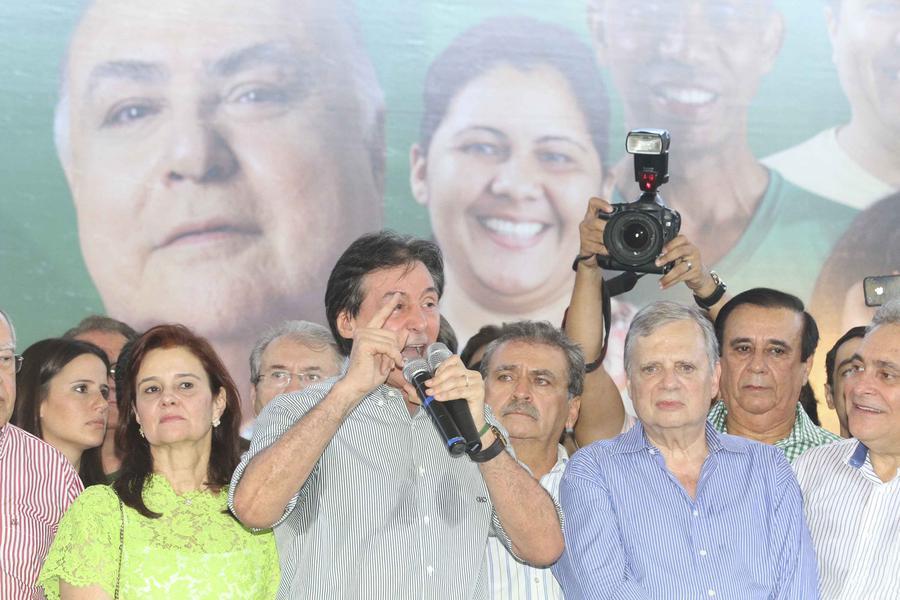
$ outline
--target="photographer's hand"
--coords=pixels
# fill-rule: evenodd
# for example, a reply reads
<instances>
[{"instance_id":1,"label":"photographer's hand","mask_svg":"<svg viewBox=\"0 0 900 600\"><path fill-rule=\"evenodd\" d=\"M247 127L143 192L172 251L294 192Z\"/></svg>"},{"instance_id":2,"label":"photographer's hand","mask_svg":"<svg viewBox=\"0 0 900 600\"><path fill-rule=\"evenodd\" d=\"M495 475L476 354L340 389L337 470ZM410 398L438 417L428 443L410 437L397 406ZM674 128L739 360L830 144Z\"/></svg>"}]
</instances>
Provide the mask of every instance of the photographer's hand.
<instances>
[{"instance_id":1,"label":"photographer's hand","mask_svg":"<svg viewBox=\"0 0 900 600\"><path fill-rule=\"evenodd\" d=\"M658 267L670 262L674 263L672 269L660 279L660 289L667 289L679 282L684 282L697 298L708 298L716 292L717 283L713 278L709 270L703 262L699 249L685 235L681 234L673 239L663 247L663 253L655 260ZM710 316L714 319L719 310L730 297L727 293L708 309Z\"/></svg>"},{"instance_id":2,"label":"photographer's hand","mask_svg":"<svg viewBox=\"0 0 900 600\"><path fill-rule=\"evenodd\" d=\"M659 283L661 289L667 289L682 281L696 296L705 297L715 292L716 285L702 259L699 249L684 234L680 234L663 246L663 253L656 259L655 264L661 266L667 263L673 263L672 269L661 278Z\"/></svg>"},{"instance_id":3,"label":"photographer's hand","mask_svg":"<svg viewBox=\"0 0 900 600\"><path fill-rule=\"evenodd\" d=\"M609 253L603 242L604 232L607 221L598 217L598 210L607 213L613 212L612 205L602 198L592 197L589 202L584 218L579 226L580 240L579 256L608 255ZM579 264L579 268L597 269L598 265L595 260L584 260Z\"/></svg>"}]
</instances>

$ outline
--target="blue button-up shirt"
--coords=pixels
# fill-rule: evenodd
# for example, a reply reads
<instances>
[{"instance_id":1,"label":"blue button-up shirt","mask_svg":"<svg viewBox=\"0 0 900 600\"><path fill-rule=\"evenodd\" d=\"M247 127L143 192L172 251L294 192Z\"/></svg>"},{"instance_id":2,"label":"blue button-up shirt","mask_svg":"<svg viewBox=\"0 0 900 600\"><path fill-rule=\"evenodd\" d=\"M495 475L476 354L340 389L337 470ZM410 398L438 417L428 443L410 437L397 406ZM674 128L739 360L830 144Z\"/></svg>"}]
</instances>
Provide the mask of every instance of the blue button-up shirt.
<instances>
[{"instance_id":1,"label":"blue button-up shirt","mask_svg":"<svg viewBox=\"0 0 900 600\"><path fill-rule=\"evenodd\" d=\"M709 453L703 465L693 500L666 466L663 456L646 438L640 422L625 434L582 448L569 462L561 484L560 498L565 517L565 552L553 569L567 599L661 599L670 600L711 598L808 600L818 598L816 561L804 516L800 489L784 454L777 448L717 432L707 423L706 436Z\"/></svg>"}]
</instances>

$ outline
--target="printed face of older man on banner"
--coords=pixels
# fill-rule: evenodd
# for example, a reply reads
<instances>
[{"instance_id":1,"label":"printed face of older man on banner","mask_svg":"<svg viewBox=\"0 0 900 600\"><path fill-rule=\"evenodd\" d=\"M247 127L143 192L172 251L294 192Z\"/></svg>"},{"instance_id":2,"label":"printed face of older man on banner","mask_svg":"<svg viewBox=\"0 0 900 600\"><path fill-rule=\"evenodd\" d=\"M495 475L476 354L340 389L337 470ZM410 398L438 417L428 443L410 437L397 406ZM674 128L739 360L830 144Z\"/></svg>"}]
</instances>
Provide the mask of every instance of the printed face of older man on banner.
<instances>
[{"instance_id":1,"label":"printed face of older man on banner","mask_svg":"<svg viewBox=\"0 0 900 600\"><path fill-rule=\"evenodd\" d=\"M71 41L56 120L57 145L77 211L80 241L85 261L109 314L142 328L161 321L185 323L214 342L239 382L247 379L246 356L261 328L290 316L321 320L323 290L330 268L343 248L363 231L380 227L383 173L382 97L370 62L355 34L353 15L343 3L271 0L255 3L96 0L87 8Z\"/></svg>"}]
</instances>

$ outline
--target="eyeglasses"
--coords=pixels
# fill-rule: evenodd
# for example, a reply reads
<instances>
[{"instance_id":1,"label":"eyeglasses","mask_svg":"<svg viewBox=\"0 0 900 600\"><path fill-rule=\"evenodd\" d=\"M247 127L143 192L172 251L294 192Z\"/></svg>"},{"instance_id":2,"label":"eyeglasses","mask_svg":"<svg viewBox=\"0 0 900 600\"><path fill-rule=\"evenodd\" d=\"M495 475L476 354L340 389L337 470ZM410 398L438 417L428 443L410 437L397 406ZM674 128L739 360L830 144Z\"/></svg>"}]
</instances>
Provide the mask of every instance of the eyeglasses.
<instances>
[{"instance_id":1,"label":"eyeglasses","mask_svg":"<svg viewBox=\"0 0 900 600\"><path fill-rule=\"evenodd\" d=\"M273 370L267 373L259 375L259 380L273 388L287 388L295 378L304 385L309 385L322 380L322 375L316 371L310 371L295 373L284 370Z\"/></svg>"},{"instance_id":2,"label":"eyeglasses","mask_svg":"<svg viewBox=\"0 0 900 600\"><path fill-rule=\"evenodd\" d=\"M24 359L22 355L7 353L2 353L0 356L0 370L18 373L21 369Z\"/></svg>"}]
</instances>

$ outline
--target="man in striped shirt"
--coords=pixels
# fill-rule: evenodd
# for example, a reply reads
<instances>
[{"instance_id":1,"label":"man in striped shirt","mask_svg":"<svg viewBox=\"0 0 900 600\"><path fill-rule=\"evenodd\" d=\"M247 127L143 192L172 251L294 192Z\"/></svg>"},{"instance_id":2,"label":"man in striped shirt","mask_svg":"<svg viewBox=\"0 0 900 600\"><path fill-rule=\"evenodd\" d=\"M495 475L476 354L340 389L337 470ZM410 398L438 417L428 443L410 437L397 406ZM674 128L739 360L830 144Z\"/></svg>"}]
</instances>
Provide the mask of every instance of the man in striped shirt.
<instances>
[{"instance_id":1,"label":"man in striped shirt","mask_svg":"<svg viewBox=\"0 0 900 600\"><path fill-rule=\"evenodd\" d=\"M804 505L818 560L822 599L900 599L900 522L897 517L900 513L900 298L880 307L852 359L853 370L844 381L849 429L854 438L817 448L804 454L794 465L804 496Z\"/></svg>"},{"instance_id":2,"label":"man in striped shirt","mask_svg":"<svg viewBox=\"0 0 900 600\"><path fill-rule=\"evenodd\" d=\"M584 358L580 348L568 339L563 332L547 322L522 321L503 325L499 338L489 344L481 361L481 369L485 382L485 400L509 433L509 438L517 456L553 497L558 498L559 486L568 458L566 450L559 442L564 429L573 427L577 419L584 379ZM520 600L559 599L563 595L550 570L533 567L516 559L498 540L491 538L488 543L487 556L489 594L493 600Z\"/></svg>"},{"instance_id":3,"label":"man in striped shirt","mask_svg":"<svg viewBox=\"0 0 900 600\"><path fill-rule=\"evenodd\" d=\"M7 600L31 599L37 591L34 584L57 529L59 519L83 488L78 475L64 456L49 445L9 423L16 397L15 375L21 365L21 357L15 355L16 338L12 322L4 312L0 309L0 599Z\"/></svg>"},{"instance_id":4,"label":"man in striped shirt","mask_svg":"<svg viewBox=\"0 0 900 600\"><path fill-rule=\"evenodd\" d=\"M743 600L814 600L817 596L816 562L804 517L799 487L782 452L770 446L718 432L705 420L710 398L714 395L720 375L716 338L711 324L700 309L659 301L641 310L634 318L625 341L625 365L629 393L638 416L638 423L623 435L580 449L568 463L560 488L560 499L565 515L565 552L553 569L567 600L624 600L700 598L739 598Z\"/></svg>"},{"instance_id":5,"label":"man in striped shirt","mask_svg":"<svg viewBox=\"0 0 900 600\"><path fill-rule=\"evenodd\" d=\"M471 456L451 456L419 402L416 390L404 381L401 368L407 358L421 357L426 347L437 339L440 319L438 304L443 288L442 258L436 244L383 231L358 238L341 256L329 277L325 300L328 322L345 359L341 375L298 392L277 397L263 410L256 424L252 443L233 476L228 503L240 520L254 528L274 527L282 566L281 598L388 598L395 600L443 598L484 599L487 595L484 555L489 534L498 537L520 559L543 567L554 562L563 550L560 517L552 498L503 448L502 436L484 402L484 387L480 373L466 369L457 355L445 360L427 382L427 394L436 401L466 399L484 448Z\"/></svg>"}]
</instances>

